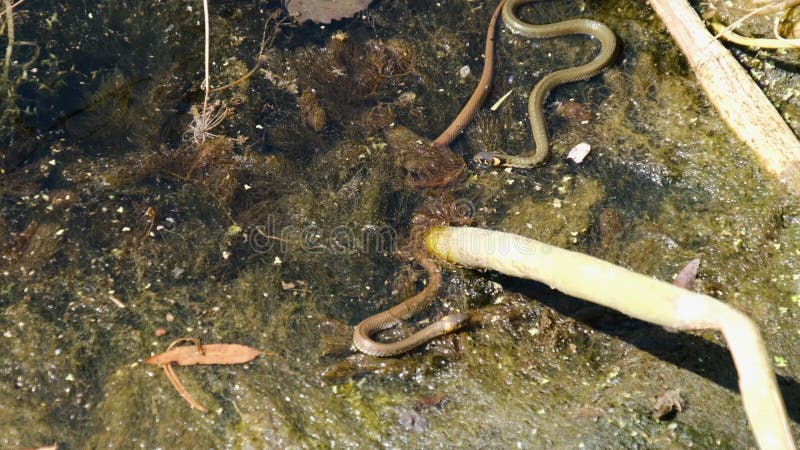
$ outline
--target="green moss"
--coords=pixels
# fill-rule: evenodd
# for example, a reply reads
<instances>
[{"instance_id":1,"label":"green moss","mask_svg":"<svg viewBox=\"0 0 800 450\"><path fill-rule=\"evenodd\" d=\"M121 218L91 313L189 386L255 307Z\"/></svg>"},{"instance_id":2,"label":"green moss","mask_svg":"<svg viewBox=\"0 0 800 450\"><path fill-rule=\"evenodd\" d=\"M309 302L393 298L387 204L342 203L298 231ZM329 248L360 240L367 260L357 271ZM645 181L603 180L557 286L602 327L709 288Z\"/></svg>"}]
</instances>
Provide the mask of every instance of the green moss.
<instances>
[{"instance_id":1,"label":"green moss","mask_svg":"<svg viewBox=\"0 0 800 450\"><path fill-rule=\"evenodd\" d=\"M507 217L501 226L503 230L539 240L565 248L573 246L583 239L590 227L592 218L590 214L597 203L603 200L604 190L601 184L595 180L579 176L574 179L570 176L562 179L561 185L556 188L552 199L544 201L534 202L531 197L526 197L509 209Z\"/></svg>"},{"instance_id":2,"label":"green moss","mask_svg":"<svg viewBox=\"0 0 800 450\"><path fill-rule=\"evenodd\" d=\"M8 406L0 421L2 447L29 447L57 442L66 446L225 447L482 447L614 447L746 447L754 445L734 389L733 368L716 333L670 334L545 293L514 297L528 307L516 320L467 329L380 367L356 358L348 369L358 377L332 380L322 376L337 357L321 357L320 342L327 316L351 325L418 290L425 276L403 277L413 267L394 255L406 243L413 213L432 196L466 208L478 225L506 230L597 255L666 280L694 257L702 258L696 289L723 299L753 315L774 355L785 357L787 404L797 403L792 381L800 378L797 329L800 262L800 211L719 120L695 84L680 55L648 7L630 2L557 3L525 8L523 16L541 22L576 15L606 19L625 45L618 61L599 77L556 88L545 103L554 151L544 167L523 171L466 167L466 176L442 192L407 187L408 171L436 170L417 151L417 141L437 136L467 99L480 71L484 27L495 4L450 0L443 2L378 2L361 18L326 26L283 27L255 75L234 89L214 94L235 110L216 131L226 137L199 146L181 141L190 117L184 112L201 98L202 37L199 11L180 2L160 2L156 14L131 14L130 5L58 6L30 14L19 35L32 40L48 29L54 42L73 42L91 68L71 68L73 55L44 42L37 91L41 137L25 139L30 130L13 131L25 155L39 151L0 182L0 310L0 404ZM591 58L594 44L581 37L534 41L500 30L495 99L515 88L498 112L486 109L453 149L466 160L487 146L518 154L532 147L526 112L528 91L545 72ZM271 352L244 366L182 367L175 369L194 398L213 410L208 416L191 411L158 369L137 362L183 336L201 337L204 342L238 342ZM263 24L262 6L212 5L212 84L234 81L254 65ZM441 301L423 316L434 318L450 308L484 308L508 294L493 276L447 267ZM792 123L794 77L755 53L743 58ZM650 413L654 396L667 389L680 389L689 406L672 421L655 421ZM318 133L301 122L297 90L314 89L329 120ZM593 115L585 125L558 116L552 104L571 100ZM580 166L564 160L564 153L578 142L589 142L593 150ZM439 407L418 407L419 400L442 392L447 397ZM330 36L342 29L349 34L347 45L336 49ZM504 287L531 294L531 285L503 280ZM390 109L398 132L380 133ZM472 70L464 79L457 74L464 64ZM64 126L68 135L44 132Z\"/></svg>"}]
</instances>

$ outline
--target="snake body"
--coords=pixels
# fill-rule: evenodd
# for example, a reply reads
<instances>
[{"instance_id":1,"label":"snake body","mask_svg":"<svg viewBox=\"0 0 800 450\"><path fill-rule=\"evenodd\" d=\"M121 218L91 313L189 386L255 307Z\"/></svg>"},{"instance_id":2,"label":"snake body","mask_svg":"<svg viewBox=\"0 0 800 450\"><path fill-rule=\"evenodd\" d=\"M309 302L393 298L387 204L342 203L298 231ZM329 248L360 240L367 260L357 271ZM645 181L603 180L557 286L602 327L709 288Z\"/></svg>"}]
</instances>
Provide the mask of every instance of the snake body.
<instances>
[{"instance_id":1,"label":"snake body","mask_svg":"<svg viewBox=\"0 0 800 450\"><path fill-rule=\"evenodd\" d=\"M461 132L476 114L484 102L491 88L494 72L494 38L497 19L507 0L502 0L498 5L494 11L488 27L484 53L485 56L483 69L478 83L470 98L457 116L444 132L433 141L437 144L448 145L459 136Z\"/></svg>"},{"instance_id":2,"label":"snake body","mask_svg":"<svg viewBox=\"0 0 800 450\"><path fill-rule=\"evenodd\" d=\"M574 19L548 24L531 24L520 19L516 12L520 5L532 2L532 0L508 0L503 7L502 18L507 27L515 33L532 38L552 38L575 34L582 34L590 36L598 40L601 46L599 54L591 61L582 65L559 70L551 73L542 78L530 92L528 100L528 112L533 137L536 147L534 151L520 155L509 155L497 152L482 151L475 156L475 160L488 165L527 168L537 166L545 160L549 151L549 140L543 110L544 101L550 90L561 84L587 79L598 73L612 61L617 47L617 41L614 32L605 24L589 19Z\"/></svg>"},{"instance_id":3,"label":"snake body","mask_svg":"<svg viewBox=\"0 0 800 450\"><path fill-rule=\"evenodd\" d=\"M379 331L392 327L426 307L439 289L442 279L441 272L437 264L428 257L423 255L417 255L418 262L427 272L429 277L427 285L422 291L389 309L369 317L358 324L355 328L353 336L353 342L356 348L363 353L374 356L384 357L397 355L408 351L437 337L451 332L459 328L471 318L468 313L457 313L449 315L415 333L408 337L393 343L381 343L372 339L371 335Z\"/></svg>"},{"instance_id":4,"label":"snake body","mask_svg":"<svg viewBox=\"0 0 800 450\"><path fill-rule=\"evenodd\" d=\"M353 335L354 346L361 352L372 356L385 357L402 354L435 338L458 329L471 319L468 313L456 313L447 316L403 339L392 343L384 343L373 340L371 336L379 331L390 328L425 308L434 297L441 283L441 272L437 265L426 256L418 255L418 262L428 273L429 278L428 283L422 291L393 307L365 319L356 326ZM485 49L485 62L479 82L470 98L455 119L441 135L434 140L435 144L447 146L455 140L481 107L490 90L494 73L494 37L497 19L506 1L502 0L494 11L488 27Z\"/></svg>"}]
</instances>

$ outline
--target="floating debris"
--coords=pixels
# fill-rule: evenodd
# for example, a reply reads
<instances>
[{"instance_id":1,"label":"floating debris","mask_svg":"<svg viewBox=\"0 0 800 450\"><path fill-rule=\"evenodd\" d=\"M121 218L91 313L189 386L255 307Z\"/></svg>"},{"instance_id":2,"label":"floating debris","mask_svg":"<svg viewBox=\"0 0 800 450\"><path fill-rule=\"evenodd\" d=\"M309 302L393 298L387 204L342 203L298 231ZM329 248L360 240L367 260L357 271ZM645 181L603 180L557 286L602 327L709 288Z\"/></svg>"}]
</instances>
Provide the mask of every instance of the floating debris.
<instances>
[{"instance_id":1,"label":"floating debris","mask_svg":"<svg viewBox=\"0 0 800 450\"><path fill-rule=\"evenodd\" d=\"M695 258L688 263L685 267L680 270L672 284L685 289L691 289L693 283L697 275L699 270L700 260L699 258Z\"/></svg>"},{"instance_id":2,"label":"floating debris","mask_svg":"<svg viewBox=\"0 0 800 450\"><path fill-rule=\"evenodd\" d=\"M573 147L568 153L567 158L572 160L577 164L581 163L589 153L591 151L591 147L588 143L580 143Z\"/></svg>"},{"instance_id":3,"label":"floating debris","mask_svg":"<svg viewBox=\"0 0 800 450\"><path fill-rule=\"evenodd\" d=\"M326 24L332 21L352 17L358 12L367 8L372 0L293 0L285 2L287 10L292 17L299 23L307 21Z\"/></svg>"},{"instance_id":4,"label":"floating debris","mask_svg":"<svg viewBox=\"0 0 800 450\"><path fill-rule=\"evenodd\" d=\"M258 350L239 344L214 344L202 345L197 338L181 338L172 342L166 351L144 360L144 363L162 366L169 381L178 392L193 408L205 413L209 410L196 401L187 391L178 378L172 366L173 363L179 365L216 364L239 364L249 362L261 354ZM191 342L193 346L176 346L183 342Z\"/></svg>"},{"instance_id":5,"label":"floating debris","mask_svg":"<svg viewBox=\"0 0 800 450\"><path fill-rule=\"evenodd\" d=\"M490 109L492 111L496 111L502 104L510 95L513 91L514 89L512 88L491 106Z\"/></svg>"},{"instance_id":6,"label":"floating debris","mask_svg":"<svg viewBox=\"0 0 800 450\"><path fill-rule=\"evenodd\" d=\"M655 396L655 401L652 413L654 418L658 420L674 418L675 415L683 411L685 406L680 394L680 390L676 389L671 389L661 392Z\"/></svg>"}]
</instances>

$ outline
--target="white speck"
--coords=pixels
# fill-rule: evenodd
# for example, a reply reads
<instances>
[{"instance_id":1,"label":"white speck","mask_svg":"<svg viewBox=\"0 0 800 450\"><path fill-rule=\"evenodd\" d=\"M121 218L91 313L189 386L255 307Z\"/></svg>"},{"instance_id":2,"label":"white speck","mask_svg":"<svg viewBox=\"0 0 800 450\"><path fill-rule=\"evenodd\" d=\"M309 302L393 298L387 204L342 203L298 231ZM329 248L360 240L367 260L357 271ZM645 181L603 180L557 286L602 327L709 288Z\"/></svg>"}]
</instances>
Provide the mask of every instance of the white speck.
<instances>
[{"instance_id":1,"label":"white speck","mask_svg":"<svg viewBox=\"0 0 800 450\"><path fill-rule=\"evenodd\" d=\"M282 260L278 257L276 256L273 262L273 265L280 265L282 264Z\"/></svg>"},{"instance_id":2,"label":"white speck","mask_svg":"<svg viewBox=\"0 0 800 450\"><path fill-rule=\"evenodd\" d=\"M118 213L122 213L124 212L124 208L125 207L121 206L117 208L116 212Z\"/></svg>"},{"instance_id":3,"label":"white speck","mask_svg":"<svg viewBox=\"0 0 800 450\"><path fill-rule=\"evenodd\" d=\"M222 254L223 259L227 259L226 260L231 256L231 253L227 251L223 251Z\"/></svg>"},{"instance_id":4,"label":"white speck","mask_svg":"<svg viewBox=\"0 0 800 450\"><path fill-rule=\"evenodd\" d=\"M559 199L554 199L552 202L554 208L561 208L562 204L561 200Z\"/></svg>"},{"instance_id":5,"label":"white speck","mask_svg":"<svg viewBox=\"0 0 800 450\"><path fill-rule=\"evenodd\" d=\"M471 71L470 67L467 65L463 65L459 70L459 76L462 80L463 79L470 75Z\"/></svg>"},{"instance_id":6,"label":"white speck","mask_svg":"<svg viewBox=\"0 0 800 450\"><path fill-rule=\"evenodd\" d=\"M51 165L51 166L55 166L56 164L56 160L54 159L51 160L47 163Z\"/></svg>"},{"instance_id":7,"label":"white speck","mask_svg":"<svg viewBox=\"0 0 800 450\"><path fill-rule=\"evenodd\" d=\"M132 229L131 228L126 226L127 227L123 227L121 231L124 232L128 232Z\"/></svg>"},{"instance_id":8,"label":"white speck","mask_svg":"<svg viewBox=\"0 0 800 450\"><path fill-rule=\"evenodd\" d=\"M591 150L590 144L584 142L578 144L571 149L566 157L579 165L589 153Z\"/></svg>"},{"instance_id":9,"label":"white speck","mask_svg":"<svg viewBox=\"0 0 800 450\"><path fill-rule=\"evenodd\" d=\"M244 184L244 187L245 191L246 191L252 188L253 187L247 184Z\"/></svg>"}]
</instances>

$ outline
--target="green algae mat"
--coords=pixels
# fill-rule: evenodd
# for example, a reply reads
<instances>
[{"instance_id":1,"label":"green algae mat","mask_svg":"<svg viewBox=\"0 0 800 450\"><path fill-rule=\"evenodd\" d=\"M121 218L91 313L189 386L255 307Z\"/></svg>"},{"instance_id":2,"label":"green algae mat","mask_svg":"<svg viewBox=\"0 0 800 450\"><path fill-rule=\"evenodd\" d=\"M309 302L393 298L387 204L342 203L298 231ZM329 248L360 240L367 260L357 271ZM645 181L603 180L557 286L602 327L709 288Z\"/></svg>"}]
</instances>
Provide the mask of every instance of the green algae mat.
<instances>
[{"instance_id":1,"label":"green algae mat","mask_svg":"<svg viewBox=\"0 0 800 450\"><path fill-rule=\"evenodd\" d=\"M544 41L521 37L498 25L495 82L483 109L451 147L456 156L425 166L418 157L419 143L441 134L469 97L481 72L485 28L495 4L481 1L377 1L353 18L329 24L295 24L277 1L210 3L210 74L213 91L203 126L204 30L202 1L25 1L2 21L0 48L11 47L11 60L3 59L0 167L0 448L133 448L746 448L755 446L737 390L736 370L719 333L675 333L554 292L541 284L446 265L435 304L406 325L385 331L380 338L393 341L453 311L476 311L485 320L398 357L371 358L351 350L352 326L424 288L428 275L413 261L415 217L427 217L511 232L598 257L669 282L691 259L702 261L692 289L713 296L748 314L758 324L771 354L795 436L800 435L800 205L758 167L758 163L715 114L662 25L646 5L621 1L543 2L520 12L526 21L545 23L578 16L604 21L622 44L614 63L599 76L555 88L544 103L552 151L545 165L531 170L488 168L471 163L475 153L496 148L516 155L532 149L526 97L537 80L553 70L592 59L596 43L580 35ZM193 411L158 368L142 362L185 337L249 346L265 353L246 364L173 367L188 392L210 412ZM732 50L796 131L800 125L796 51ZM592 150L579 165L565 156L581 142ZM448 182L445 189L424 183L436 175Z\"/></svg>"}]
</instances>

